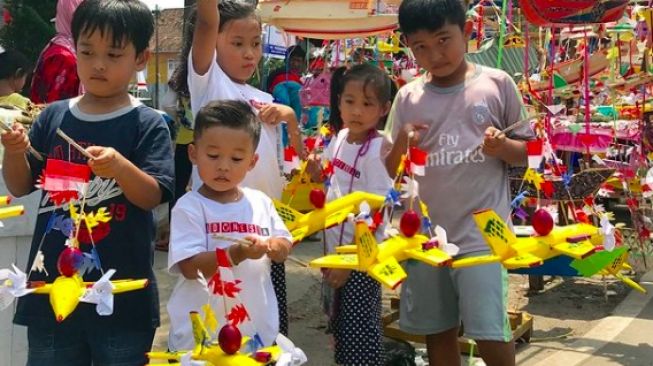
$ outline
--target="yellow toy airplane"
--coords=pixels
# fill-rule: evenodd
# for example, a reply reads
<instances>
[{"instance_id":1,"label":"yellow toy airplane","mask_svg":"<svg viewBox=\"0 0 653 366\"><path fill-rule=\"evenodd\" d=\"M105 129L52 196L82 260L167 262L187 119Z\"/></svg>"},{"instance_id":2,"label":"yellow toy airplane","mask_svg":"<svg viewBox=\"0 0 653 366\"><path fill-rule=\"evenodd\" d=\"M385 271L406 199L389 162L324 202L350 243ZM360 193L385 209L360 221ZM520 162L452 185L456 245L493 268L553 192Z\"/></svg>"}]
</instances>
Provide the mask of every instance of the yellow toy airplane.
<instances>
[{"instance_id":1,"label":"yellow toy airplane","mask_svg":"<svg viewBox=\"0 0 653 366\"><path fill-rule=\"evenodd\" d=\"M383 205L386 198L382 196L359 191L344 196L325 204L323 208L315 209L305 214L303 214L284 204L275 200L274 202L276 209L286 226L293 236L293 242L296 243L316 232L339 224L345 220L350 213L358 213L360 204L366 201L371 210L378 209Z\"/></svg>"},{"instance_id":2,"label":"yellow toy airplane","mask_svg":"<svg viewBox=\"0 0 653 366\"><path fill-rule=\"evenodd\" d=\"M15 206L4 207L0 208L0 219L10 218L24 214L24 205L17 205ZM11 197L7 196L0 196L0 206L8 206L11 202Z\"/></svg>"},{"instance_id":3,"label":"yellow toy airplane","mask_svg":"<svg viewBox=\"0 0 653 366\"><path fill-rule=\"evenodd\" d=\"M364 272L384 285L392 289L399 285L407 276L399 263L409 258L421 261L433 266L445 266L451 263L452 257L434 245L431 249L425 246L430 239L423 235L415 235L410 238L400 235L392 237L378 245L374 236L365 222L361 220L356 222L355 227L354 238L356 245L342 246L336 249L337 254L329 255L316 259L310 262L311 267L349 269Z\"/></svg>"},{"instance_id":4,"label":"yellow toy airplane","mask_svg":"<svg viewBox=\"0 0 653 366\"><path fill-rule=\"evenodd\" d=\"M30 281L30 289L34 289L33 294L49 294L50 302L56 318L57 322L61 322L73 312L82 298L93 290L102 296L109 292L114 294L137 290L145 288L148 284L148 280L144 279L136 280L122 280L108 281L116 270L108 270L98 282L84 282L78 272L69 277L62 275L56 278L52 284L47 284L43 282ZM102 283L111 285L110 287L100 286Z\"/></svg>"},{"instance_id":5,"label":"yellow toy airplane","mask_svg":"<svg viewBox=\"0 0 653 366\"><path fill-rule=\"evenodd\" d=\"M216 342L211 342L209 333L204 325L197 312L191 312L190 315L193 332L195 347L192 351L162 352L149 352L147 355L150 361L155 360L167 361L164 363L152 363L148 365L171 365L181 366L183 357L188 357L192 360L205 362L207 366L255 366L264 365L272 361L276 361L281 353L281 349L277 346L270 347L261 349L259 352L264 353L266 352L270 354L270 359L264 362L260 362L248 355L238 352L232 355L226 354ZM242 342L243 346L248 341L248 337L243 337ZM177 361L177 363L168 363L168 361Z\"/></svg>"},{"instance_id":6,"label":"yellow toy airplane","mask_svg":"<svg viewBox=\"0 0 653 366\"><path fill-rule=\"evenodd\" d=\"M492 251L492 255L466 258L453 261L452 268L459 268L499 262L507 269L527 268L542 265L545 260L561 255L565 255L577 259L583 259L594 253L597 245L601 245L603 240L598 228L592 225L582 223L556 227L547 236L536 236L517 238L513 232L509 230L508 225L492 210L488 209L475 212L474 219L484 238Z\"/></svg>"}]
</instances>

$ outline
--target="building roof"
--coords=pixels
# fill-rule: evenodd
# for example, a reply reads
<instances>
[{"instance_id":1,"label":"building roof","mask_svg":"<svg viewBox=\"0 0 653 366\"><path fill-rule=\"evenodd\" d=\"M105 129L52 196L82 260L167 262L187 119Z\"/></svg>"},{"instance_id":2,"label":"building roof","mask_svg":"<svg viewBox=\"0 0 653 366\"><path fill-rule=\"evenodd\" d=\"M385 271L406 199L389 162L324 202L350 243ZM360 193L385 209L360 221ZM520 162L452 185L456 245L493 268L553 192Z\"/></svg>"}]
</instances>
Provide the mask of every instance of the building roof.
<instances>
[{"instance_id":1,"label":"building roof","mask_svg":"<svg viewBox=\"0 0 653 366\"><path fill-rule=\"evenodd\" d=\"M184 8L170 8L168 9L161 10L158 22L159 40L159 52L179 53L182 48L183 22ZM151 49L154 53L156 37L152 37L150 44Z\"/></svg>"}]
</instances>

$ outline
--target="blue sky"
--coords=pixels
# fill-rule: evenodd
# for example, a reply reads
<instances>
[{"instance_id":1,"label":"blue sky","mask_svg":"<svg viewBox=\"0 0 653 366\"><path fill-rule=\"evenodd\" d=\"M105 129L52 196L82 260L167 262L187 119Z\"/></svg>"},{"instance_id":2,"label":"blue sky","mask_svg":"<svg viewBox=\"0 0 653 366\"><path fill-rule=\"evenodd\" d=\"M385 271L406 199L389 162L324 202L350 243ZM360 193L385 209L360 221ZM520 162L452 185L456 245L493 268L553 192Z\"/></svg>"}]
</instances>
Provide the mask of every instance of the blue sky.
<instances>
[{"instance_id":1,"label":"blue sky","mask_svg":"<svg viewBox=\"0 0 653 366\"><path fill-rule=\"evenodd\" d=\"M155 5L157 5L161 8L178 8L183 7L183 0L141 0L145 3L151 8L154 9Z\"/></svg>"}]
</instances>

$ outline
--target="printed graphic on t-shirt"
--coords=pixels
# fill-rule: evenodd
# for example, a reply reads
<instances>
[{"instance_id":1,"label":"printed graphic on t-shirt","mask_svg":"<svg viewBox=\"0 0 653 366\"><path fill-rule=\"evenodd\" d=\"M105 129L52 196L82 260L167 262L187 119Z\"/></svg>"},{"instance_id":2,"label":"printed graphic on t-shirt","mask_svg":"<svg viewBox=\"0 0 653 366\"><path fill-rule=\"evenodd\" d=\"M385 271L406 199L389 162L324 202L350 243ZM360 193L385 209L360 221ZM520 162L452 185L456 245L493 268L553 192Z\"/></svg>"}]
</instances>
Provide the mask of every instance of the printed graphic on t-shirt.
<instances>
[{"instance_id":1,"label":"printed graphic on t-shirt","mask_svg":"<svg viewBox=\"0 0 653 366\"><path fill-rule=\"evenodd\" d=\"M479 164L485 162L485 156L480 148L475 147L477 146L463 148L459 146L460 140L460 134L454 134L442 133L437 138L436 146L435 150L429 153L427 161L427 167L431 167L446 166L462 164Z\"/></svg>"},{"instance_id":2,"label":"printed graphic on t-shirt","mask_svg":"<svg viewBox=\"0 0 653 366\"><path fill-rule=\"evenodd\" d=\"M360 178L360 171L351 166L340 159L339 158L335 158L333 162L334 167L339 169L348 174L353 176L358 179Z\"/></svg>"},{"instance_id":3,"label":"printed graphic on t-shirt","mask_svg":"<svg viewBox=\"0 0 653 366\"><path fill-rule=\"evenodd\" d=\"M126 203L113 202L102 208L97 207L102 203L123 194L122 189L114 179L106 179L96 176L90 180L86 189L86 197L84 202L85 212L90 215L96 208L100 210L115 222L121 222L126 218L128 209ZM59 231L67 237L71 236L73 229L73 219L69 213L70 205L66 204L60 206L52 203L50 192L44 192L38 209L38 214L52 212L48 226L53 229ZM87 229L83 221L76 239L82 244L97 243L106 237L111 231L111 226L109 222L100 222L91 231ZM83 164L85 159L80 152L64 144L59 143L53 147L49 159L55 159L76 162ZM94 144L82 141L77 142L82 147L94 146ZM77 206L81 205L81 197L77 200L71 200L71 203ZM55 210L64 210L60 215Z\"/></svg>"},{"instance_id":4,"label":"printed graphic on t-shirt","mask_svg":"<svg viewBox=\"0 0 653 366\"><path fill-rule=\"evenodd\" d=\"M231 222L211 222L206 224L206 229L208 234L229 233L252 234L263 236L269 236L270 230L269 228L265 228L254 224L242 223L233 221Z\"/></svg>"}]
</instances>

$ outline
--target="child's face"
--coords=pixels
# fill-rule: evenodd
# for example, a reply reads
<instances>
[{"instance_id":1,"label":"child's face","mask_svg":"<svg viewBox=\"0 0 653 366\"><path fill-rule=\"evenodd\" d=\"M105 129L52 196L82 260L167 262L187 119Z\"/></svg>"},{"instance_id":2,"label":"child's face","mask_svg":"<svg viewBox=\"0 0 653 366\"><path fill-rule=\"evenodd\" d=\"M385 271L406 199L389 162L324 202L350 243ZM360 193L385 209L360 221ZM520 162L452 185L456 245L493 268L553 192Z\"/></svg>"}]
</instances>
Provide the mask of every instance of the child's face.
<instances>
[{"instance_id":1,"label":"child's face","mask_svg":"<svg viewBox=\"0 0 653 366\"><path fill-rule=\"evenodd\" d=\"M137 55L132 42L125 41L120 47L114 47L111 32L105 31L103 36L101 31L97 30L90 34L86 33L80 35L77 45L77 68L80 80L88 93L101 97L110 97L127 92L129 84L136 71L143 70L149 57L149 50Z\"/></svg>"},{"instance_id":2,"label":"child's face","mask_svg":"<svg viewBox=\"0 0 653 366\"><path fill-rule=\"evenodd\" d=\"M295 56L290 58L289 63L289 69L292 71L300 73L302 72L305 64L305 61L303 57Z\"/></svg>"},{"instance_id":3,"label":"child's face","mask_svg":"<svg viewBox=\"0 0 653 366\"><path fill-rule=\"evenodd\" d=\"M198 168L199 175L206 188L214 192L224 192L235 188L245 177L248 171L254 168L258 157L255 153L251 137L246 131L220 126L215 126L204 130L199 138L194 143L190 145L189 154L190 159Z\"/></svg>"},{"instance_id":4,"label":"child's face","mask_svg":"<svg viewBox=\"0 0 653 366\"><path fill-rule=\"evenodd\" d=\"M224 27L222 31L218 33L217 44L217 62L225 73L233 80L240 83L244 83L252 76L255 71L262 54L261 39L261 26L257 19L253 17L246 18L229 21Z\"/></svg>"},{"instance_id":5,"label":"child's face","mask_svg":"<svg viewBox=\"0 0 653 366\"><path fill-rule=\"evenodd\" d=\"M446 23L444 26L436 31L422 30L406 36L407 43L413 53L418 64L436 78L445 78L450 76L459 70L461 65L464 61L464 57L466 50L466 36L458 25Z\"/></svg>"},{"instance_id":6,"label":"child's face","mask_svg":"<svg viewBox=\"0 0 653 366\"><path fill-rule=\"evenodd\" d=\"M366 137L370 130L375 128L382 117L388 113L390 106L390 102L382 103L379 101L375 92L371 86L367 86L366 90L364 90L364 81L352 80L345 84L339 102L339 106L343 123L345 128L349 128L349 134L355 138L362 138Z\"/></svg>"}]
</instances>

